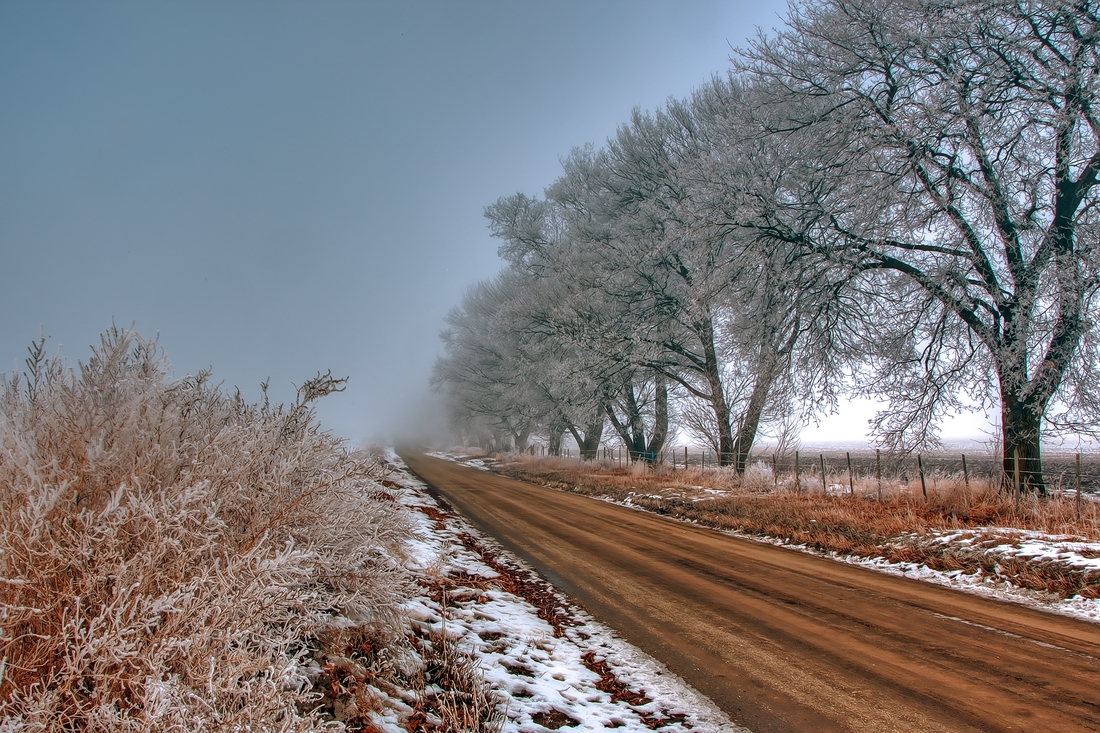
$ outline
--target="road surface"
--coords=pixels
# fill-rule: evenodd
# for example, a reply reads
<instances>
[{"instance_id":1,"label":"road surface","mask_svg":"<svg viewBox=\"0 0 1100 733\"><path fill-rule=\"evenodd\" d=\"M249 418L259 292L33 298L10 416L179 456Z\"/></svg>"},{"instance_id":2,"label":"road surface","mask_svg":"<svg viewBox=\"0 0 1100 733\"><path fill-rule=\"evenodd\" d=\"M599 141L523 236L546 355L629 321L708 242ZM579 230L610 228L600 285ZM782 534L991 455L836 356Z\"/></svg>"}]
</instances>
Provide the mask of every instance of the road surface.
<instances>
[{"instance_id":1,"label":"road surface","mask_svg":"<svg viewBox=\"0 0 1100 733\"><path fill-rule=\"evenodd\" d=\"M753 733L804 731L1100 731L1100 626L978 597L704 529L575 494L545 488L419 454L403 452L407 465L480 529L531 564L603 622L673 670Z\"/></svg>"}]
</instances>

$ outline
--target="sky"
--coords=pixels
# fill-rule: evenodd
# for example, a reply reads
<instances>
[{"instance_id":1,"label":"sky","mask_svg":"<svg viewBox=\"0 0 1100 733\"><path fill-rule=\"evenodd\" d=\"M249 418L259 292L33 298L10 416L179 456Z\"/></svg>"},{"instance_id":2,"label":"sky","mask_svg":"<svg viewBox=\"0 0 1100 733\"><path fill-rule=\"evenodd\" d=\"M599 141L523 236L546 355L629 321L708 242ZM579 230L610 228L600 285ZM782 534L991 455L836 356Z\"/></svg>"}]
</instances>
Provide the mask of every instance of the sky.
<instances>
[{"instance_id":1,"label":"sky","mask_svg":"<svg viewBox=\"0 0 1100 733\"><path fill-rule=\"evenodd\" d=\"M255 400L265 379L277 401L293 400L296 385L323 370L350 377L346 392L328 397L317 406L323 426L351 442L387 438L415 423L438 423L427 385L445 315L471 284L494 275L501 266L481 212L502 195L540 193L560 173L560 161L574 146L603 143L638 105L649 110L728 69L731 50L757 31L779 26L786 2L511 1L507 2L26 2L0 1L0 372L20 370L29 343L45 335L48 349L75 364L113 323L159 339L177 377L212 367L215 379ZM807 433L862 435L868 417L866 405Z\"/></svg>"}]
</instances>

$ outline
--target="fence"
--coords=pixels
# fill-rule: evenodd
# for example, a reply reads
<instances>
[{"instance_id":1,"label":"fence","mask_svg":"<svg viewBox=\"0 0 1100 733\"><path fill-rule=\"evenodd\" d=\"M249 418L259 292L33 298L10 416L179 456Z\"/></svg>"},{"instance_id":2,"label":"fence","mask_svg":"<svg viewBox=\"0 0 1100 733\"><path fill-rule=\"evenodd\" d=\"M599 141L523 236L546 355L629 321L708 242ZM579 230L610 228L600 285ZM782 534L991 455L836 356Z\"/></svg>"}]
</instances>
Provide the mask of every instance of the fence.
<instances>
[{"instance_id":1,"label":"fence","mask_svg":"<svg viewBox=\"0 0 1100 733\"><path fill-rule=\"evenodd\" d=\"M901 484L926 496L937 484L947 480L961 480L968 485L973 481L987 480L994 486L1013 486L1018 493L1026 487L1029 471L1017 460L1007 482L1001 456L991 454L981 455L960 453L904 454L863 451L795 452L788 455L752 455L748 466L763 464L770 469L776 486L786 482L804 491L819 489L827 493L847 490L854 493L856 483L872 479L880 486ZM1048 492L1054 494L1076 492L1100 494L1100 454L1090 453L1082 454L1050 453L1044 456L1041 473ZM674 471L689 468L708 470L720 468L713 450L681 446L666 449L651 457L654 470ZM597 458L623 467L630 462L630 452L620 447L600 447ZM529 453L546 456L545 446L532 446ZM562 448L563 458L577 458L573 450Z\"/></svg>"}]
</instances>

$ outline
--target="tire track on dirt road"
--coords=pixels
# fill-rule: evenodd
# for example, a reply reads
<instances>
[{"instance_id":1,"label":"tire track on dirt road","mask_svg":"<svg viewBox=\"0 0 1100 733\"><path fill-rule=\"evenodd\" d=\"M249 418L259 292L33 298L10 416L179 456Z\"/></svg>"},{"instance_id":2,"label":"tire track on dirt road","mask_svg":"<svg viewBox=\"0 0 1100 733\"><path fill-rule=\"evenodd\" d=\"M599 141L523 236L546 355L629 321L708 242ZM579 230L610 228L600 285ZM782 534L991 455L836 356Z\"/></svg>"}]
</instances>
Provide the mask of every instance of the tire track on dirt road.
<instances>
[{"instance_id":1,"label":"tire track on dirt road","mask_svg":"<svg viewBox=\"0 0 1100 733\"><path fill-rule=\"evenodd\" d=\"M1100 626L726 535L594 499L522 482L404 450L405 463L478 527L531 564L603 622L672 669L753 733L797 731L1100 731Z\"/></svg>"}]
</instances>

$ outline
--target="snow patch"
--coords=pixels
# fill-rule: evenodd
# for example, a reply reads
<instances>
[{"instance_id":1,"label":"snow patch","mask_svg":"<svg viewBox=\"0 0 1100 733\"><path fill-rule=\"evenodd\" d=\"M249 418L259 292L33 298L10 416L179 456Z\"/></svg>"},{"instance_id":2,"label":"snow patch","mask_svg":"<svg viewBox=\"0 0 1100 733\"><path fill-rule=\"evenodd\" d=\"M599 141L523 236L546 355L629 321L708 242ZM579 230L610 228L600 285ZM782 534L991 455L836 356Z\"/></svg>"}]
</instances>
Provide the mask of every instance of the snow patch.
<instances>
[{"instance_id":1,"label":"snow patch","mask_svg":"<svg viewBox=\"0 0 1100 733\"><path fill-rule=\"evenodd\" d=\"M408 615L435 633L442 633L478 658L489 683L506 696L502 704L508 717L502 733L532 733L560 724L577 731L619 730L714 733L749 733L735 724L712 702L650 656L625 641L545 585L567 617L558 630L539 615L538 609L524 598L501 589L494 581L501 577L478 550L534 579L534 571L477 531L460 516L443 507L391 449L386 457L402 475L394 477L399 501L416 510L417 531L408 553L416 574L445 580L446 591L437 598L421 595L407 603ZM634 701L614 698L591 665L605 662L616 679L634 693ZM453 454L432 453L435 457L458 461ZM489 470L480 459L475 467Z\"/></svg>"}]
</instances>

